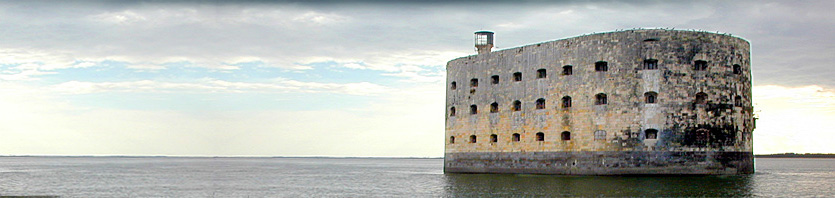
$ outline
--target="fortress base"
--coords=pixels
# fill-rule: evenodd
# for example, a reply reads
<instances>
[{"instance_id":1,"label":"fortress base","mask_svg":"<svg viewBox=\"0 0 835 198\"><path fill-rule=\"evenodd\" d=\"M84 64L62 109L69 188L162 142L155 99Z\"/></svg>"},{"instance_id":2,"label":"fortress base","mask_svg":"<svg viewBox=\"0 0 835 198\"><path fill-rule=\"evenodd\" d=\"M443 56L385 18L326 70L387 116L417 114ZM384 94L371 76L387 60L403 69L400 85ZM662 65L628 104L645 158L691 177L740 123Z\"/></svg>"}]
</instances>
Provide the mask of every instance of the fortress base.
<instances>
[{"instance_id":1,"label":"fortress base","mask_svg":"<svg viewBox=\"0 0 835 198\"><path fill-rule=\"evenodd\" d=\"M523 174L550 174L573 175L725 175L750 174L754 172L754 160L752 152L715 152L711 151L695 152L673 151L582 151L578 152L483 152L461 153L446 153L444 160L444 171L448 173L500 173Z\"/></svg>"}]
</instances>

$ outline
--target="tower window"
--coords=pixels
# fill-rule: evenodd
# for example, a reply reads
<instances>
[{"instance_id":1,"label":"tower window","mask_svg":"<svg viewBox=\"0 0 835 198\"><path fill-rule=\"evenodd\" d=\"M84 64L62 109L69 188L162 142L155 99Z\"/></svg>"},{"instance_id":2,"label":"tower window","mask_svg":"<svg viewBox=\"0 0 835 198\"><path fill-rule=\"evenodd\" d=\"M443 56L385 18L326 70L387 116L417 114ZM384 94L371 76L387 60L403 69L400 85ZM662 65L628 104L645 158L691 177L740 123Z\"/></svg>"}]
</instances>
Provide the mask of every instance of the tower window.
<instances>
[{"instance_id":1,"label":"tower window","mask_svg":"<svg viewBox=\"0 0 835 198\"><path fill-rule=\"evenodd\" d=\"M645 131L645 139L657 139L657 136L658 130L654 129L648 129L646 130Z\"/></svg>"},{"instance_id":2,"label":"tower window","mask_svg":"<svg viewBox=\"0 0 835 198\"><path fill-rule=\"evenodd\" d=\"M694 67L693 69L697 71L703 71L707 70L707 61L703 60L696 60L694 63Z\"/></svg>"},{"instance_id":3,"label":"tower window","mask_svg":"<svg viewBox=\"0 0 835 198\"><path fill-rule=\"evenodd\" d=\"M736 64L734 64L733 67L733 74L742 74L742 70L740 65Z\"/></svg>"},{"instance_id":4,"label":"tower window","mask_svg":"<svg viewBox=\"0 0 835 198\"><path fill-rule=\"evenodd\" d=\"M494 75L492 76L491 77L491 83L494 84L498 84L500 79L499 80L499 76L498 75Z\"/></svg>"},{"instance_id":5,"label":"tower window","mask_svg":"<svg viewBox=\"0 0 835 198\"><path fill-rule=\"evenodd\" d=\"M571 133L567 131L565 131L561 133L561 140L566 141L571 139Z\"/></svg>"},{"instance_id":6,"label":"tower window","mask_svg":"<svg viewBox=\"0 0 835 198\"><path fill-rule=\"evenodd\" d=\"M543 132L539 132L537 133L536 134L536 141L544 141L545 139L544 134Z\"/></svg>"},{"instance_id":7,"label":"tower window","mask_svg":"<svg viewBox=\"0 0 835 198\"><path fill-rule=\"evenodd\" d=\"M455 116L456 115L456 111L455 107L451 107L450 110L450 116Z\"/></svg>"},{"instance_id":8,"label":"tower window","mask_svg":"<svg viewBox=\"0 0 835 198\"><path fill-rule=\"evenodd\" d=\"M607 95L603 93L600 93L595 95L595 105L603 105L607 104Z\"/></svg>"},{"instance_id":9,"label":"tower window","mask_svg":"<svg viewBox=\"0 0 835 198\"><path fill-rule=\"evenodd\" d=\"M478 87L478 80L477 78L473 78L473 80L472 78L470 82L471 86L472 87Z\"/></svg>"},{"instance_id":10,"label":"tower window","mask_svg":"<svg viewBox=\"0 0 835 198\"><path fill-rule=\"evenodd\" d=\"M657 69L657 66L658 60L654 59L648 59L644 61L644 69L649 70L653 70Z\"/></svg>"},{"instance_id":11,"label":"tower window","mask_svg":"<svg viewBox=\"0 0 835 198\"><path fill-rule=\"evenodd\" d=\"M492 134L491 136L490 134L490 142L494 142L493 143L497 142L497 138L498 139L496 134Z\"/></svg>"},{"instance_id":12,"label":"tower window","mask_svg":"<svg viewBox=\"0 0 835 198\"><path fill-rule=\"evenodd\" d=\"M738 107L742 107L743 105L742 97L740 96L735 96L734 101L734 105Z\"/></svg>"},{"instance_id":13,"label":"tower window","mask_svg":"<svg viewBox=\"0 0 835 198\"><path fill-rule=\"evenodd\" d=\"M572 66L570 65L566 65L561 68L563 68L562 75L572 75Z\"/></svg>"},{"instance_id":14,"label":"tower window","mask_svg":"<svg viewBox=\"0 0 835 198\"><path fill-rule=\"evenodd\" d=\"M477 141L476 135L471 135L470 138L470 143L476 143Z\"/></svg>"},{"instance_id":15,"label":"tower window","mask_svg":"<svg viewBox=\"0 0 835 198\"><path fill-rule=\"evenodd\" d=\"M541 69L537 70L537 78L546 78L547 76L546 69Z\"/></svg>"},{"instance_id":16,"label":"tower window","mask_svg":"<svg viewBox=\"0 0 835 198\"><path fill-rule=\"evenodd\" d=\"M499 108L498 105L499 104L495 102L491 104L490 107L490 112L493 113L497 113Z\"/></svg>"},{"instance_id":17,"label":"tower window","mask_svg":"<svg viewBox=\"0 0 835 198\"><path fill-rule=\"evenodd\" d=\"M536 100L536 109L545 109L545 99L543 98L541 98Z\"/></svg>"},{"instance_id":18,"label":"tower window","mask_svg":"<svg viewBox=\"0 0 835 198\"><path fill-rule=\"evenodd\" d=\"M478 110L477 105L471 105L470 108L470 113L473 114L477 114L478 112Z\"/></svg>"},{"instance_id":19,"label":"tower window","mask_svg":"<svg viewBox=\"0 0 835 198\"><path fill-rule=\"evenodd\" d=\"M565 96L561 99L562 107L562 108L566 108L571 107L572 103L571 101L571 97L567 96Z\"/></svg>"},{"instance_id":20,"label":"tower window","mask_svg":"<svg viewBox=\"0 0 835 198\"><path fill-rule=\"evenodd\" d=\"M455 137L454 136L450 136L449 141L450 144L454 144L455 142Z\"/></svg>"},{"instance_id":21,"label":"tower window","mask_svg":"<svg viewBox=\"0 0 835 198\"><path fill-rule=\"evenodd\" d=\"M608 63L604 61L599 61L595 63L595 71L608 71Z\"/></svg>"},{"instance_id":22,"label":"tower window","mask_svg":"<svg viewBox=\"0 0 835 198\"><path fill-rule=\"evenodd\" d=\"M606 138L606 131L602 130L598 130L596 131L595 131L594 135L594 139L597 140L605 140Z\"/></svg>"},{"instance_id":23,"label":"tower window","mask_svg":"<svg viewBox=\"0 0 835 198\"><path fill-rule=\"evenodd\" d=\"M522 79L522 74L521 72L517 72L513 74L513 77L514 81L521 81Z\"/></svg>"},{"instance_id":24,"label":"tower window","mask_svg":"<svg viewBox=\"0 0 835 198\"><path fill-rule=\"evenodd\" d=\"M645 98L645 103L650 104L656 103L657 97L657 93L655 92L647 92L644 94Z\"/></svg>"},{"instance_id":25,"label":"tower window","mask_svg":"<svg viewBox=\"0 0 835 198\"><path fill-rule=\"evenodd\" d=\"M451 89L454 90L457 88L457 85L455 81L454 81L452 82L451 83Z\"/></svg>"},{"instance_id":26,"label":"tower window","mask_svg":"<svg viewBox=\"0 0 835 198\"><path fill-rule=\"evenodd\" d=\"M513 102L512 110L515 111L520 111L521 109L521 102L518 100L517 100Z\"/></svg>"},{"instance_id":27,"label":"tower window","mask_svg":"<svg viewBox=\"0 0 835 198\"><path fill-rule=\"evenodd\" d=\"M511 135L513 136L512 137L511 141L514 142L519 142L520 140L520 135L519 133L515 133Z\"/></svg>"},{"instance_id":28,"label":"tower window","mask_svg":"<svg viewBox=\"0 0 835 198\"><path fill-rule=\"evenodd\" d=\"M700 92L696 94L696 98L694 102L696 104L700 104L702 105L707 103L707 94L703 92Z\"/></svg>"}]
</instances>

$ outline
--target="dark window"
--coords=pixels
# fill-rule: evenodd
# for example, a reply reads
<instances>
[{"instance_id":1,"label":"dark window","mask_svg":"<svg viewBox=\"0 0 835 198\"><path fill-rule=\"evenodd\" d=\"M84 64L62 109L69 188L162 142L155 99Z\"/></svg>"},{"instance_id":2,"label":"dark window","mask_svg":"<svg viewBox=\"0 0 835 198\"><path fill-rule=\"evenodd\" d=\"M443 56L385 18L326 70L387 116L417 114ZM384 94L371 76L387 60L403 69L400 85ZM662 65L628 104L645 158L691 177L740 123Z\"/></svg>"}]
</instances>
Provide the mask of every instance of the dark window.
<instances>
[{"instance_id":1,"label":"dark window","mask_svg":"<svg viewBox=\"0 0 835 198\"><path fill-rule=\"evenodd\" d=\"M700 92L696 94L696 98L694 102L696 104L706 104L707 102L707 94L703 92Z\"/></svg>"},{"instance_id":2,"label":"dark window","mask_svg":"<svg viewBox=\"0 0 835 198\"><path fill-rule=\"evenodd\" d=\"M649 38L642 41L646 42L659 41L659 39L657 38Z\"/></svg>"},{"instance_id":3,"label":"dark window","mask_svg":"<svg viewBox=\"0 0 835 198\"><path fill-rule=\"evenodd\" d=\"M647 92L644 94L645 98L645 103L651 104L656 103L657 97L657 93L655 92Z\"/></svg>"},{"instance_id":4,"label":"dark window","mask_svg":"<svg viewBox=\"0 0 835 198\"><path fill-rule=\"evenodd\" d=\"M499 76L498 75L494 75L492 76L491 77L491 83L494 84L498 84L500 79L499 80Z\"/></svg>"},{"instance_id":5,"label":"dark window","mask_svg":"<svg viewBox=\"0 0 835 198\"><path fill-rule=\"evenodd\" d=\"M566 65L561 68L563 68L562 75L572 75L573 71L572 73L572 66L570 65Z\"/></svg>"},{"instance_id":6,"label":"dark window","mask_svg":"<svg viewBox=\"0 0 835 198\"><path fill-rule=\"evenodd\" d=\"M471 105L470 108L470 113L473 114L477 114L478 112L478 110L477 105Z\"/></svg>"},{"instance_id":7,"label":"dark window","mask_svg":"<svg viewBox=\"0 0 835 198\"><path fill-rule=\"evenodd\" d=\"M472 80L471 78L471 87L478 87L478 80L477 78L473 78Z\"/></svg>"},{"instance_id":8,"label":"dark window","mask_svg":"<svg viewBox=\"0 0 835 198\"><path fill-rule=\"evenodd\" d=\"M451 89L454 90L457 88L457 85L455 81L454 80L451 84Z\"/></svg>"},{"instance_id":9,"label":"dark window","mask_svg":"<svg viewBox=\"0 0 835 198\"><path fill-rule=\"evenodd\" d=\"M738 107L742 107L743 105L743 101L741 96L735 96L734 101L734 105Z\"/></svg>"},{"instance_id":10,"label":"dark window","mask_svg":"<svg viewBox=\"0 0 835 198\"><path fill-rule=\"evenodd\" d=\"M537 70L537 78L546 78L547 76L546 69L541 69Z\"/></svg>"},{"instance_id":11,"label":"dark window","mask_svg":"<svg viewBox=\"0 0 835 198\"><path fill-rule=\"evenodd\" d=\"M521 102L518 100L517 100L513 102L512 110L515 111L520 111L521 109Z\"/></svg>"},{"instance_id":12,"label":"dark window","mask_svg":"<svg viewBox=\"0 0 835 198\"><path fill-rule=\"evenodd\" d=\"M654 129L647 129L645 132L645 139L657 139L658 130Z\"/></svg>"},{"instance_id":13,"label":"dark window","mask_svg":"<svg viewBox=\"0 0 835 198\"><path fill-rule=\"evenodd\" d=\"M707 61L701 60L696 60L694 63L694 70L699 71L703 71L707 70Z\"/></svg>"},{"instance_id":14,"label":"dark window","mask_svg":"<svg viewBox=\"0 0 835 198\"><path fill-rule=\"evenodd\" d=\"M454 136L450 136L449 143L451 144L455 143L455 137Z\"/></svg>"},{"instance_id":15,"label":"dark window","mask_svg":"<svg viewBox=\"0 0 835 198\"><path fill-rule=\"evenodd\" d=\"M517 72L513 74L513 77L514 81L521 81L522 79L522 74L521 72Z\"/></svg>"},{"instance_id":16,"label":"dark window","mask_svg":"<svg viewBox=\"0 0 835 198\"><path fill-rule=\"evenodd\" d=\"M567 96L565 96L561 99L562 101L562 108L566 108L571 107L572 103L571 101L571 97Z\"/></svg>"},{"instance_id":17,"label":"dark window","mask_svg":"<svg viewBox=\"0 0 835 198\"><path fill-rule=\"evenodd\" d=\"M539 132L537 133L536 134L536 141L543 141L545 140L544 133L540 132Z\"/></svg>"},{"instance_id":18,"label":"dark window","mask_svg":"<svg viewBox=\"0 0 835 198\"><path fill-rule=\"evenodd\" d=\"M599 61L595 63L595 71L608 71L608 63L604 61Z\"/></svg>"},{"instance_id":19,"label":"dark window","mask_svg":"<svg viewBox=\"0 0 835 198\"><path fill-rule=\"evenodd\" d=\"M705 129L699 129L695 131L695 143L699 145L703 145L707 144L709 138L708 136L709 130Z\"/></svg>"},{"instance_id":20,"label":"dark window","mask_svg":"<svg viewBox=\"0 0 835 198\"><path fill-rule=\"evenodd\" d=\"M490 134L490 142L494 142L493 143L497 142L497 138L498 139L496 134L492 134L491 136Z\"/></svg>"},{"instance_id":21,"label":"dark window","mask_svg":"<svg viewBox=\"0 0 835 198\"><path fill-rule=\"evenodd\" d=\"M456 115L456 111L455 107L451 107L450 110L450 116L455 116Z\"/></svg>"},{"instance_id":22,"label":"dark window","mask_svg":"<svg viewBox=\"0 0 835 198\"><path fill-rule=\"evenodd\" d=\"M644 69L649 70L653 70L657 69L657 66L658 60L654 59L648 59L644 61Z\"/></svg>"},{"instance_id":23,"label":"dark window","mask_svg":"<svg viewBox=\"0 0 835 198\"><path fill-rule=\"evenodd\" d=\"M475 135L471 135L470 138L470 143L476 143L477 141L477 139Z\"/></svg>"},{"instance_id":24,"label":"dark window","mask_svg":"<svg viewBox=\"0 0 835 198\"><path fill-rule=\"evenodd\" d=\"M734 64L733 67L733 74L742 74L742 70L740 65L736 64Z\"/></svg>"},{"instance_id":25,"label":"dark window","mask_svg":"<svg viewBox=\"0 0 835 198\"><path fill-rule=\"evenodd\" d=\"M561 140L566 141L571 139L571 133L567 131L565 131L561 133Z\"/></svg>"},{"instance_id":26,"label":"dark window","mask_svg":"<svg viewBox=\"0 0 835 198\"><path fill-rule=\"evenodd\" d=\"M597 140L605 140L606 138L606 131L600 130L596 130L598 131L595 131L594 135L594 139Z\"/></svg>"},{"instance_id":27,"label":"dark window","mask_svg":"<svg viewBox=\"0 0 835 198\"><path fill-rule=\"evenodd\" d=\"M607 95L603 93L600 93L595 95L595 105L603 105L607 104Z\"/></svg>"},{"instance_id":28,"label":"dark window","mask_svg":"<svg viewBox=\"0 0 835 198\"><path fill-rule=\"evenodd\" d=\"M491 104L490 108L490 112L493 113L497 113L498 111L498 103L495 102Z\"/></svg>"},{"instance_id":29,"label":"dark window","mask_svg":"<svg viewBox=\"0 0 835 198\"><path fill-rule=\"evenodd\" d=\"M536 109L545 109L545 99L543 98L541 98L536 100Z\"/></svg>"},{"instance_id":30,"label":"dark window","mask_svg":"<svg viewBox=\"0 0 835 198\"><path fill-rule=\"evenodd\" d=\"M511 135L513 136L512 137L511 141L514 142L519 142L520 140L520 135L519 133L515 133Z\"/></svg>"}]
</instances>

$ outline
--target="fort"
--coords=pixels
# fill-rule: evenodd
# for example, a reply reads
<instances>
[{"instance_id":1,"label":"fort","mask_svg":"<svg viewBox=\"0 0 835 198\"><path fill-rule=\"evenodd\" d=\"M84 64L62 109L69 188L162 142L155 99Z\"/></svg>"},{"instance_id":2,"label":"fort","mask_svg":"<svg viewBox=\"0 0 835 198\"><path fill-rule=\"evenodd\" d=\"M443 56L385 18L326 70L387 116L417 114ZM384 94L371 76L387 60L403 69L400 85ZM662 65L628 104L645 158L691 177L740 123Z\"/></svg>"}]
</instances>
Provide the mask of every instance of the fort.
<instances>
[{"instance_id":1,"label":"fort","mask_svg":"<svg viewBox=\"0 0 835 198\"><path fill-rule=\"evenodd\" d=\"M586 35L493 51L494 32L480 31L475 33L475 42L478 54L454 59L447 63L445 143L444 171L452 173L500 173L598 175L644 175L653 174L712 175L749 174L754 172L752 133L756 125L751 98L750 45L748 41L731 35L697 31L654 29L636 29Z\"/></svg>"}]
</instances>

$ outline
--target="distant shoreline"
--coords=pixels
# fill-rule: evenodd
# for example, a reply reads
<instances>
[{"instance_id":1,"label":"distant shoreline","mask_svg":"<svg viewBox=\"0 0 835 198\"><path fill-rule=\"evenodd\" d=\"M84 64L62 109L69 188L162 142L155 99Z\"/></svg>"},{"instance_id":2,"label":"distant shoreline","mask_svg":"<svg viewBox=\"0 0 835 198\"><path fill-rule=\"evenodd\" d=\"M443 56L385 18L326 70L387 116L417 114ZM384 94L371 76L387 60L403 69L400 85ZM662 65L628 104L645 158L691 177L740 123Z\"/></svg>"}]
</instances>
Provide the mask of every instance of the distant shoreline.
<instances>
[{"instance_id":1,"label":"distant shoreline","mask_svg":"<svg viewBox=\"0 0 835 198\"><path fill-rule=\"evenodd\" d=\"M835 154L829 153L807 153L803 154L791 153L781 153L779 154L761 154L755 155L754 154L755 158L835 158Z\"/></svg>"}]
</instances>

